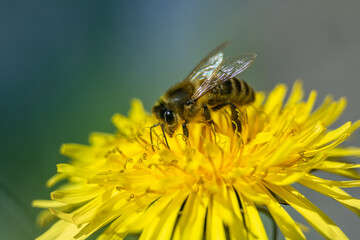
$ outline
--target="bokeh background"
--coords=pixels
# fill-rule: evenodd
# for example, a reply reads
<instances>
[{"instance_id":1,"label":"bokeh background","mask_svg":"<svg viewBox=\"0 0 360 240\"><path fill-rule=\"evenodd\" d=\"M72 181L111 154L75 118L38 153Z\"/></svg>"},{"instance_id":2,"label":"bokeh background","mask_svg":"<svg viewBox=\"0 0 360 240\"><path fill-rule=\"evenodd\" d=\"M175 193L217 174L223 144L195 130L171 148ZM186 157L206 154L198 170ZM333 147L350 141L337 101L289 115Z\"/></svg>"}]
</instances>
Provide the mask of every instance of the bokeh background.
<instances>
[{"instance_id":1,"label":"bokeh background","mask_svg":"<svg viewBox=\"0 0 360 240\"><path fill-rule=\"evenodd\" d=\"M326 94L331 94L336 98L347 96L348 106L343 116L337 124L360 119L359 103L360 77L360 1L317 0L293 1L219 1L215 0L193 1L137 1L13 1L1 0L0 5L0 132L0 239L32 239L43 231L35 227L35 218L39 210L31 207L32 199L48 199L50 190L45 188L45 181L56 172L56 164L68 161L57 153L60 145L66 142L87 143L88 134L93 131L111 132L115 130L109 120L116 111L126 115L131 98L140 98L148 111L160 95L176 82L181 81L204 56L224 40L233 40L224 53L229 55L249 51L258 53L257 61L242 75L255 89L268 92L278 83L287 83L290 87L297 78L302 78L307 94L312 89L318 90L318 104ZM355 239L360 235L359 218L336 202L309 190L304 193L336 222L351 239ZM357 132L347 144L360 146L360 136ZM311 239L323 239L313 229L306 234ZM305 223L303 219L288 208L298 222ZM359 190L349 189L350 194L360 198Z\"/></svg>"}]
</instances>

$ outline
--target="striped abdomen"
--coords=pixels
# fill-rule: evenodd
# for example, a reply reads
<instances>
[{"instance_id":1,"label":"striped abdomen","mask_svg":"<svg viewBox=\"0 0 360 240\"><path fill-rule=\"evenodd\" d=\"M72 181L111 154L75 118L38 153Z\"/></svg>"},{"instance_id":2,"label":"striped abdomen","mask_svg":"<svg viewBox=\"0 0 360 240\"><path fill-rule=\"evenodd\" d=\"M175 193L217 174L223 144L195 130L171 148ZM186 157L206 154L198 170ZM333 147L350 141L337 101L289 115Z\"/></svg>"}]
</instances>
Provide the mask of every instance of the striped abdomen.
<instances>
[{"instance_id":1,"label":"striped abdomen","mask_svg":"<svg viewBox=\"0 0 360 240\"><path fill-rule=\"evenodd\" d=\"M254 91L251 86L244 81L234 78L233 78L219 85L210 91L209 95L208 104L214 108L218 109L225 105L232 103L239 106L249 104L255 100L255 95Z\"/></svg>"}]
</instances>

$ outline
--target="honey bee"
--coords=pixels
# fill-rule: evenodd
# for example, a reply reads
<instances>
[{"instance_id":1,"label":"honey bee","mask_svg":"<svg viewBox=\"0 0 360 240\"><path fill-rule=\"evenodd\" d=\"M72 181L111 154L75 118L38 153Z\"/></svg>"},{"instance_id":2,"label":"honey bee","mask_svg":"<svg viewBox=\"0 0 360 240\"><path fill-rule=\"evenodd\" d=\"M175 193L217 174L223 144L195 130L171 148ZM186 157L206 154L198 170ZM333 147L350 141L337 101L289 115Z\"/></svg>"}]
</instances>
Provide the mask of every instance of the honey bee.
<instances>
[{"instance_id":1,"label":"honey bee","mask_svg":"<svg viewBox=\"0 0 360 240\"><path fill-rule=\"evenodd\" d=\"M239 74L249 67L255 60L257 54L251 53L246 53L228 57L224 57L222 50L230 42L225 42L220 45L204 58L183 81L178 83L172 87L160 98L152 109L152 113L159 122L151 128L160 125L164 135L167 147L169 147L166 137L165 132L171 137L178 128L182 125L183 134L188 138L189 134L187 124L194 121L212 123L210 110L214 111L218 110L227 105L230 105L231 109L232 120L237 124L232 126L239 129L241 126L237 116L236 108L249 104L255 100L254 90L245 81L234 78Z\"/></svg>"}]
</instances>

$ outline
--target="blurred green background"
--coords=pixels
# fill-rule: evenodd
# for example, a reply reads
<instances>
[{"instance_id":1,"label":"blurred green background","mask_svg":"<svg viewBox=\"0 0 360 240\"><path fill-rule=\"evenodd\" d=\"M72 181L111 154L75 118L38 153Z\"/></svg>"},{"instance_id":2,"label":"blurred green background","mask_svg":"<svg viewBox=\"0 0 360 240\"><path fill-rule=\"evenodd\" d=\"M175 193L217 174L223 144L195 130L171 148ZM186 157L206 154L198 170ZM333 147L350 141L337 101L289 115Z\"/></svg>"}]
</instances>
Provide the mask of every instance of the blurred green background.
<instances>
[{"instance_id":1,"label":"blurred green background","mask_svg":"<svg viewBox=\"0 0 360 240\"><path fill-rule=\"evenodd\" d=\"M332 93L336 98L347 96L348 108L339 122L354 121L360 118L359 108L360 72L360 1L311 0L301 1L218 1L214 0L200 1L111 1L0 1L0 67L1 152L0 183L0 239L32 239L43 231L35 227L35 217L39 211L31 207L32 199L48 199L50 190L45 187L45 181L56 172L56 164L68 161L57 153L60 145L66 142L87 143L88 134L93 131L113 132L114 128L110 122L111 117L116 111L126 115L131 98L140 98L148 111L160 95L176 82L181 81L203 57L223 41L231 39L232 43L224 52L229 55L241 52L257 52L257 61L241 76L257 90L270 91L277 83L285 83L291 86L295 79L302 77L307 94L311 89L317 89L319 93L318 103L327 94ZM331 217L352 240L360 236L359 218L336 202L308 190L305 195ZM357 132L348 144L360 146L360 136ZM308 232L309 239L322 239L315 231ZM305 222L291 208L287 208L295 217L296 221ZM349 190L351 194L360 198L359 190Z\"/></svg>"}]
</instances>

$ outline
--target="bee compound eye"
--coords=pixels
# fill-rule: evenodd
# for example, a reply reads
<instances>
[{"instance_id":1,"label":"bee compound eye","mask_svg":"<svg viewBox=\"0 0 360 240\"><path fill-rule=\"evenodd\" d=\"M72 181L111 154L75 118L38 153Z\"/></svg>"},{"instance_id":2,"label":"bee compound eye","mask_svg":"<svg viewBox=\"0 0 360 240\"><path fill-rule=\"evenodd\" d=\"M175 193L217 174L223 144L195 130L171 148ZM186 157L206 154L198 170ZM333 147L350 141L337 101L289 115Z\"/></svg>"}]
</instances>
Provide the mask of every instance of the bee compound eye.
<instances>
[{"instance_id":1,"label":"bee compound eye","mask_svg":"<svg viewBox=\"0 0 360 240\"><path fill-rule=\"evenodd\" d=\"M173 111L168 110L164 113L164 117L167 124L172 125L175 121L175 113L174 115Z\"/></svg>"}]
</instances>

